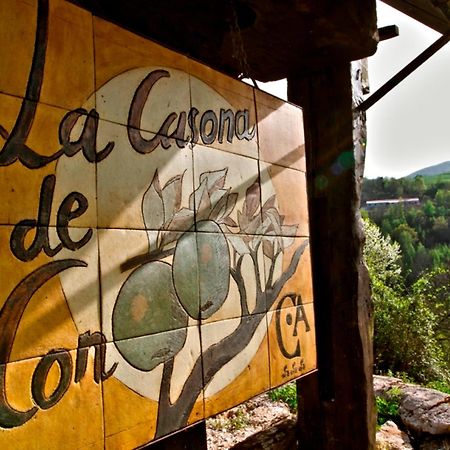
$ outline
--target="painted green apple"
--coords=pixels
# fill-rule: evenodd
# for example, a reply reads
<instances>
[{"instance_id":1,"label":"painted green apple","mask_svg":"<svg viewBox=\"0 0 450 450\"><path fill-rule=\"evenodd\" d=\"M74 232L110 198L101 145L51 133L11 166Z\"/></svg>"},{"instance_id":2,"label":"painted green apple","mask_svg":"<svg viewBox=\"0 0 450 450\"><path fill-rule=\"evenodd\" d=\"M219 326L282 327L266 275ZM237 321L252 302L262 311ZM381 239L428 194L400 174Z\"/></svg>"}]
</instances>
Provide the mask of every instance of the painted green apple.
<instances>
[{"instance_id":1,"label":"painted green apple","mask_svg":"<svg viewBox=\"0 0 450 450\"><path fill-rule=\"evenodd\" d=\"M228 294L230 278L230 258L227 240L219 226L211 220L206 220L197 223L197 232L189 231L183 234L177 242L173 262L173 277L176 292L181 303L189 315L195 319L207 319L221 307Z\"/></svg>"},{"instance_id":2,"label":"painted green apple","mask_svg":"<svg viewBox=\"0 0 450 450\"><path fill-rule=\"evenodd\" d=\"M118 295L112 317L112 325L115 344L122 356L133 366L144 371L150 371L159 364L175 356L182 348L186 340L188 317L177 297L173 283L171 265L160 261L154 261L144 265L133 271L123 285Z\"/></svg>"}]
</instances>

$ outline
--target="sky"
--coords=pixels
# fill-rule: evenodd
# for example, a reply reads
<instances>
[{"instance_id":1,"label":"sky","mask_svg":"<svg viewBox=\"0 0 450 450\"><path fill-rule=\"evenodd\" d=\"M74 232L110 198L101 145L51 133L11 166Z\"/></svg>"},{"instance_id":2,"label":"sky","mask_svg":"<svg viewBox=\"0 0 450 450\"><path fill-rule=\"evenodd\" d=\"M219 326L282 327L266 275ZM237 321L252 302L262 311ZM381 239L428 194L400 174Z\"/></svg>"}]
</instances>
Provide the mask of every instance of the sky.
<instances>
[{"instance_id":1,"label":"sky","mask_svg":"<svg viewBox=\"0 0 450 450\"><path fill-rule=\"evenodd\" d=\"M365 176L369 178L375 178L379 176L400 178L422 168L450 160L450 43L448 43L388 94L368 110L367 115L368 138L366 159ZM400 33L398 37L380 42L376 54L369 58L369 73L370 93L374 92L436 40L440 37L440 34L378 0L377 3L378 27L397 24ZM260 87L286 100L286 79L278 82L259 83Z\"/></svg>"},{"instance_id":2,"label":"sky","mask_svg":"<svg viewBox=\"0 0 450 450\"><path fill-rule=\"evenodd\" d=\"M421 168L450 160L450 44L447 44L381 100L369 109L367 115L368 136L365 177L372 178L379 176L400 177L407 175ZM376 54L369 59L369 80L371 93L387 81L408 63L440 37L440 34L381 2L377 2L378 27L395 24L399 27L400 35L392 39L380 42Z\"/></svg>"}]
</instances>

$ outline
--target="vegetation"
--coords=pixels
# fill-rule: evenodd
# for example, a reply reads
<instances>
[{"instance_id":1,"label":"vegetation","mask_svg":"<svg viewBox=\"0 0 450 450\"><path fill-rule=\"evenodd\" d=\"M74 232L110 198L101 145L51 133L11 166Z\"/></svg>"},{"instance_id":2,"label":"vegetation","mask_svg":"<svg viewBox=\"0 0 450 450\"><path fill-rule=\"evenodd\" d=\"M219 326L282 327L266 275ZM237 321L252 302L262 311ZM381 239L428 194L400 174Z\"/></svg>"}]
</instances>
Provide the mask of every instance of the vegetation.
<instances>
[{"instance_id":1,"label":"vegetation","mask_svg":"<svg viewBox=\"0 0 450 450\"><path fill-rule=\"evenodd\" d=\"M418 197L421 201L419 206L406 206L399 204L364 211L366 236L365 255L371 279L375 313L374 353L376 371L380 373L406 374L410 379L444 391L449 388L450 372L450 174L400 179L387 179L365 180L363 187L363 200L407 197Z\"/></svg>"},{"instance_id":2,"label":"vegetation","mask_svg":"<svg viewBox=\"0 0 450 450\"><path fill-rule=\"evenodd\" d=\"M208 426L213 429L217 430L236 431L246 428L249 424L248 415L244 405L239 405L239 406L229 410L226 414L226 417L222 414L212 418L208 419Z\"/></svg>"},{"instance_id":3,"label":"vegetation","mask_svg":"<svg viewBox=\"0 0 450 450\"><path fill-rule=\"evenodd\" d=\"M296 386L295 382L292 382L268 392L269 398L273 401L281 401L288 405L288 406L292 412L297 412L297 395Z\"/></svg>"},{"instance_id":4,"label":"vegetation","mask_svg":"<svg viewBox=\"0 0 450 450\"><path fill-rule=\"evenodd\" d=\"M377 425L380 426L386 422L390 420L398 423L399 415L399 408L401 397L401 391L397 388L390 388L383 397L376 397L377 421Z\"/></svg>"},{"instance_id":5,"label":"vegetation","mask_svg":"<svg viewBox=\"0 0 450 450\"><path fill-rule=\"evenodd\" d=\"M401 204L392 205L386 208L378 207L365 212L365 216L369 218L380 227L383 234L391 236L393 240L399 243L402 253L402 270L407 283L413 283L424 271L442 267L450 268L450 173L430 176L417 176L413 178L394 179L390 178L378 178L374 180L365 180L363 187L363 206L367 200L417 197L420 201L420 206L405 206Z\"/></svg>"}]
</instances>

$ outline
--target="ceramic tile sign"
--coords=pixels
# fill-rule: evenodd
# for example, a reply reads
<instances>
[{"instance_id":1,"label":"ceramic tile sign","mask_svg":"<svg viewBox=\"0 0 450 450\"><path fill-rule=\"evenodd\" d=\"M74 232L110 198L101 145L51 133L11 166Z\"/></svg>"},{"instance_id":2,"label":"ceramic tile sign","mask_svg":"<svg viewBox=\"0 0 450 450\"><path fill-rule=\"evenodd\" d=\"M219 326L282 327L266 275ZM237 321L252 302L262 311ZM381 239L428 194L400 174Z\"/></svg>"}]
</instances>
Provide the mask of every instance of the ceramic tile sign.
<instances>
[{"instance_id":1,"label":"ceramic tile sign","mask_svg":"<svg viewBox=\"0 0 450 450\"><path fill-rule=\"evenodd\" d=\"M64 0L1 0L0 91L0 428L0 448L137 448L242 402L259 393L316 369L303 132L301 110L98 18Z\"/></svg>"}]
</instances>

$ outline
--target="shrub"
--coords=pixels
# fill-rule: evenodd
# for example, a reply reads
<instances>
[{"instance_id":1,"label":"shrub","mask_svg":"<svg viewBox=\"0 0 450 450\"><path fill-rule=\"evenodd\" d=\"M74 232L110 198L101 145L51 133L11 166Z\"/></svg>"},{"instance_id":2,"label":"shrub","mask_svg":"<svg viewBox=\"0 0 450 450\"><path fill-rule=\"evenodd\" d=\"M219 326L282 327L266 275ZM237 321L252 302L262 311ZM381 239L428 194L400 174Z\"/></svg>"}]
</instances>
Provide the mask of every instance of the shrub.
<instances>
[{"instance_id":1,"label":"shrub","mask_svg":"<svg viewBox=\"0 0 450 450\"><path fill-rule=\"evenodd\" d=\"M366 219L365 223L366 239L364 253L370 276L374 306L374 354L376 371L383 373L390 371L394 372L404 372L418 382L424 383L434 380L449 381L449 369L442 346L438 338L439 324L438 317L430 305L429 299L419 287L423 285L419 280L409 291L405 288L400 269L401 254L398 245L382 235L377 226Z\"/></svg>"},{"instance_id":2,"label":"shrub","mask_svg":"<svg viewBox=\"0 0 450 450\"><path fill-rule=\"evenodd\" d=\"M394 387L387 391L384 396L376 397L377 419L377 425L380 426L389 420L396 422L398 422L399 418L399 408L401 397L401 391L397 388Z\"/></svg>"},{"instance_id":3,"label":"shrub","mask_svg":"<svg viewBox=\"0 0 450 450\"><path fill-rule=\"evenodd\" d=\"M273 401L281 401L288 405L288 406L293 413L297 410L297 393L296 386L295 382L292 382L268 392L269 398Z\"/></svg>"}]
</instances>

